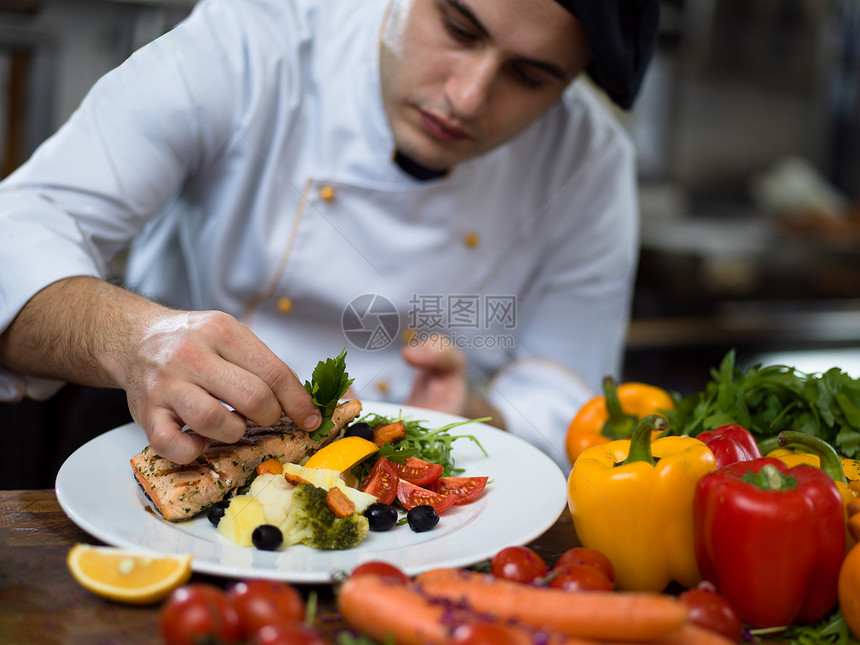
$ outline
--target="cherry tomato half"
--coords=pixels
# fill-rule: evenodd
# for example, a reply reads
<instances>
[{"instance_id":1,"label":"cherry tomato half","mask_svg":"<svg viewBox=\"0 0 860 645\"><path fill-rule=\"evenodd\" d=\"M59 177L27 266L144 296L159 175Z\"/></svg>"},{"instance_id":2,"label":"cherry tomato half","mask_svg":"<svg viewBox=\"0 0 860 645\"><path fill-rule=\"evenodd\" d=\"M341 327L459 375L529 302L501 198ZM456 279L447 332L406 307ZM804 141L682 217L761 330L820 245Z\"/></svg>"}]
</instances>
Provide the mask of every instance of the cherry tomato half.
<instances>
[{"instance_id":1,"label":"cherry tomato half","mask_svg":"<svg viewBox=\"0 0 860 645\"><path fill-rule=\"evenodd\" d=\"M451 645L515 645L521 642L510 633L509 628L496 624L484 621L477 621L464 624L456 628L452 635L451 641Z\"/></svg>"},{"instance_id":2,"label":"cherry tomato half","mask_svg":"<svg viewBox=\"0 0 860 645\"><path fill-rule=\"evenodd\" d=\"M614 590L614 584L598 569L582 564L570 564L555 568L551 572L552 578L549 583L549 587L571 591L610 591Z\"/></svg>"},{"instance_id":3,"label":"cherry tomato half","mask_svg":"<svg viewBox=\"0 0 860 645\"><path fill-rule=\"evenodd\" d=\"M428 505L433 507L437 514L441 514L452 506L456 500L456 496L438 493L404 480L400 480L397 485L397 490L396 495L399 502L407 511L419 505Z\"/></svg>"},{"instance_id":4,"label":"cherry tomato half","mask_svg":"<svg viewBox=\"0 0 860 645\"><path fill-rule=\"evenodd\" d=\"M503 579L526 583L531 582L547 573L549 569L544 560L533 550L524 546L513 546L502 549L491 558L491 572L495 577Z\"/></svg>"},{"instance_id":5,"label":"cherry tomato half","mask_svg":"<svg viewBox=\"0 0 860 645\"><path fill-rule=\"evenodd\" d=\"M410 578L407 574L397 567L389 563L381 561L369 561L358 565L351 572L350 577L354 577L364 575L375 575L387 580L401 584L406 584L410 582Z\"/></svg>"},{"instance_id":6,"label":"cherry tomato half","mask_svg":"<svg viewBox=\"0 0 860 645\"><path fill-rule=\"evenodd\" d=\"M489 478L485 476L453 476L451 477L440 477L434 481L427 487L432 490L444 494L454 494L456 497L455 505L467 504L477 498L483 491L487 483Z\"/></svg>"},{"instance_id":7,"label":"cherry tomato half","mask_svg":"<svg viewBox=\"0 0 860 645\"><path fill-rule=\"evenodd\" d=\"M375 496L380 503L389 504L393 503L396 498L399 478L393 464L386 457L379 457L376 462L359 486L359 490Z\"/></svg>"},{"instance_id":8,"label":"cherry tomato half","mask_svg":"<svg viewBox=\"0 0 860 645\"><path fill-rule=\"evenodd\" d=\"M201 642L228 645L238 640L241 635L240 625L238 615L222 590L215 585L204 583L192 583L178 588L171 594L159 612L159 630L165 645L196 645Z\"/></svg>"},{"instance_id":9,"label":"cherry tomato half","mask_svg":"<svg viewBox=\"0 0 860 645\"><path fill-rule=\"evenodd\" d=\"M694 624L722 635L733 642L740 642L743 635L741 622L735 610L722 595L709 585L702 586L684 591L678 597L680 602L688 606L690 621Z\"/></svg>"},{"instance_id":10,"label":"cherry tomato half","mask_svg":"<svg viewBox=\"0 0 860 645\"><path fill-rule=\"evenodd\" d=\"M425 461L415 457L409 457L405 459L403 464L393 462L393 465L399 477L414 484L421 486L425 486L440 477L443 471L443 465Z\"/></svg>"},{"instance_id":11,"label":"cherry tomato half","mask_svg":"<svg viewBox=\"0 0 860 645\"><path fill-rule=\"evenodd\" d=\"M300 622L290 621L282 621L264 626L254 635L251 641L251 645L328 645L326 640L312 629Z\"/></svg>"},{"instance_id":12,"label":"cherry tomato half","mask_svg":"<svg viewBox=\"0 0 860 645\"><path fill-rule=\"evenodd\" d=\"M274 580L251 580L236 583L227 591L227 598L238 615L242 634L247 637L252 635L262 627L269 624L285 620L300 621L304 618L305 612L304 601L296 588L287 583Z\"/></svg>"},{"instance_id":13,"label":"cherry tomato half","mask_svg":"<svg viewBox=\"0 0 860 645\"><path fill-rule=\"evenodd\" d=\"M555 564L555 568L573 564L578 564L588 566L596 569L602 573L614 586L615 580L615 574L614 567L608 557L604 554L596 549L585 547L575 547L564 552Z\"/></svg>"}]
</instances>

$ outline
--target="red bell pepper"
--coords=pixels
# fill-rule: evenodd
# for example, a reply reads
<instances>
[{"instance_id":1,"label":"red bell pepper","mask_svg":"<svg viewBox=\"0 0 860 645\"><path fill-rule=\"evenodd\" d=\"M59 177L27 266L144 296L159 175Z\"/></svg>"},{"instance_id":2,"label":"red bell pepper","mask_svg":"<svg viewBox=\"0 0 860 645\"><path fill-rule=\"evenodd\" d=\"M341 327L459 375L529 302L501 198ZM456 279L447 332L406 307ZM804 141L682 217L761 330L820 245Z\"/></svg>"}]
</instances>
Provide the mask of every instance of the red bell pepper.
<instances>
[{"instance_id":1,"label":"red bell pepper","mask_svg":"<svg viewBox=\"0 0 860 645\"><path fill-rule=\"evenodd\" d=\"M748 461L763 457L758 445L752 434L745 427L735 424L725 424L711 431L699 433L697 437L707 445L714 455L718 468L741 461Z\"/></svg>"},{"instance_id":2,"label":"red bell pepper","mask_svg":"<svg viewBox=\"0 0 860 645\"><path fill-rule=\"evenodd\" d=\"M828 614L836 604L838 576L845 550L845 535L842 499L831 477L819 469L806 465L790 468L778 459L764 458L731 464L704 476L698 483L694 497L694 544L698 566L703 577L714 585L737 611L745 624L761 628L812 622Z\"/></svg>"}]
</instances>

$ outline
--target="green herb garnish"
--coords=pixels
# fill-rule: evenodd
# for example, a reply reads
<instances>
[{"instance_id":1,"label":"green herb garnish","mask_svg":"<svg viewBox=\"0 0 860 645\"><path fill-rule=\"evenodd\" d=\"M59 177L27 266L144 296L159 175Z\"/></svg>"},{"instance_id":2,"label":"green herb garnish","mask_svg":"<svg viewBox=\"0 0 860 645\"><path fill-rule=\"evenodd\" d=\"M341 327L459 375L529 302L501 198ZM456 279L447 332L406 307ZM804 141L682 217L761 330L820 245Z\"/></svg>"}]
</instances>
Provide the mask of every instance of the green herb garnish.
<instances>
[{"instance_id":1,"label":"green herb garnish","mask_svg":"<svg viewBox=\"0 0 860 645\"><path fill-rule=\"evenodd\" d=\"M783 628L759 629L751 630L750 634L756 643L766 642L771 643L777 642L789 645L858 645L858 641L847 626L840 611L837 607L831 614L813 623L804 625L793 625Z\"/></svg>"},{"instance_id":2,"label":"green herb garnish","mask_svg":"<svg viewBox=\"0 0 860 645\"><path fill-rule=\"evenodd\" d=\"M743 371L735 365L735 351L729 351L718 368L711 370L711 378L703 391L691 394L681 399L676 410L668 414L673 434L686 434L693 436L726 423L737 423L751 431L759 441L785 430L801 431L821 438L838 448L842 455L853 458L860 456L860 382L836 367L821 373L808 374L786 365L752 366Z\"/></svg>"},{"instance_id":3,"label":"green herb garnish","mask_svg":"<svg viewBox=\"0 0 860 645\"><path fill-rule=\"evenodd\" d=\"M311 394L313 401L319 408L323 418L322 422L318 428L310 434L310 438L315 441L324 437L334 425L332 419L333 412L352 383L354 379L350 379L346 370L346 347L345 345L340 354L335 358L319 362L313 372L311 381L305 381L305 388Z\"/></svg>"},{"instance_id":4,"label":"green herb garnish","mask_svg":"<svg viewBox=\"0 0 860 645\"><path fill-rule=\"evenodd\" d=\"M462 473L464 469L456 468L452 454L452 443L460 439L468 439L475 443L486 456L486 451L475 436L466 434L451 435L449 430L471 423L490 421L489 417L459 421L434 429L425 428L426 421L411 419L406 419L401 416L388 417L372 413L358 419L374 427L383 424L399 421L404 424L405 437L397 443L384 445L370 458L357 465L351 472L361 481L370 470L378 458L385 457L394 462L401 463L409 457L414 457L444 466L442 476L450 476Z\"/></svg>"}]
</instances>

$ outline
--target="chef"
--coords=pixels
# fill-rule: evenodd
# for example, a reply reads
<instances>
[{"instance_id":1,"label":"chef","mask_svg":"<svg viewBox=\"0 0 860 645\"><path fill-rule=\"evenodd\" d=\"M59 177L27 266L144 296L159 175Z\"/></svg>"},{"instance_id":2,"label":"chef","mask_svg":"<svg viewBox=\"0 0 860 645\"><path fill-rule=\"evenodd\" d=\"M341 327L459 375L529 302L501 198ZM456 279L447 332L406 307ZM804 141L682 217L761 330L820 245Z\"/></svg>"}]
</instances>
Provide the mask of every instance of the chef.
<instances>
[{"instance_id":1,"label":"chef","mask_svg":"<svg viewBox=\"0 0 860 645\"><path fill-rule=\"evenodd\" d=\"M266 425L284 412L310 430L321 420L302 384L318 361L345 349L355 397L394 401L470 416L489 415L495 424L536 445L566 468L563 438L568 421L606 376L620 369L637 255L637 216L633 146L608 106L631 107L657 38L658 0L201 0L184 23L140 50L95 85L66 124L0 187L0 398L46 398L66 381L125 390L131 414L159 453L182 464L196 458L211 439L234 441L242 435L245 417ZM128 251L123 287L106 280L110 260Z\"/></svg>"}]
</instances>

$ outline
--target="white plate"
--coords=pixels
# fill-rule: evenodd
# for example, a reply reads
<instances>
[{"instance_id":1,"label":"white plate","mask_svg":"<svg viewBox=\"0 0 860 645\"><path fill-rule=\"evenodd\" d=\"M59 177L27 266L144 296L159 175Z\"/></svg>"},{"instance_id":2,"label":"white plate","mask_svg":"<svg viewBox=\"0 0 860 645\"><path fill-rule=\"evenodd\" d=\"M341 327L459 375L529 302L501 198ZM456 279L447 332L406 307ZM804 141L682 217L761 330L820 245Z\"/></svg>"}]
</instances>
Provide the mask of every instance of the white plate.
<instances>
[{"instance_id":1,"label":"white plate","mask_svg":"<svg viewBox=\"0 0 860 645\"><path fill-rule=\"evenodd\" d=\"M152 505L133 476L128 460L148 444L143 430L136 424L123 425L92 440L70 455L57 474L56 491L59 503L71 520L91 535L113 546L156 552L191 553L194 571L234 578L272 578L298 583L328 583L333 572L349 571L364 561L382 559L398 566L411 576L438 566L466 566L488 558L505 546L528 543L538 537L558 519L566 504L566 482L563 473L551 459L532 445L488 425L473 423L454 430L450 433L475 435L489 454L486 458L474 442L464 438L453 442L456 467L465 468L465 475L488 475L490 480L482 496L470 504L451 508L433 530L417 534L404 525L385 532L371 533L357 548L341 551L319 551L300 545L272 552L236 546L216 532L204 515L181 523L170 523L145 508ZM449 414L382 403L365 403L363 413L398 416L424 421L425 427L435 428L463 419Z\"/></svg>"}]
</instances>

